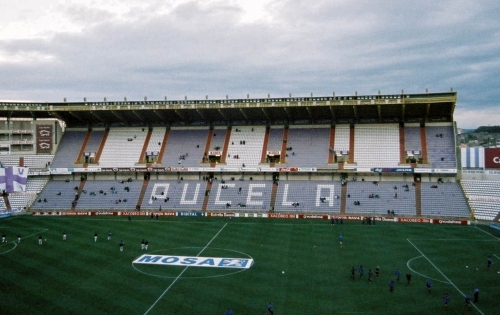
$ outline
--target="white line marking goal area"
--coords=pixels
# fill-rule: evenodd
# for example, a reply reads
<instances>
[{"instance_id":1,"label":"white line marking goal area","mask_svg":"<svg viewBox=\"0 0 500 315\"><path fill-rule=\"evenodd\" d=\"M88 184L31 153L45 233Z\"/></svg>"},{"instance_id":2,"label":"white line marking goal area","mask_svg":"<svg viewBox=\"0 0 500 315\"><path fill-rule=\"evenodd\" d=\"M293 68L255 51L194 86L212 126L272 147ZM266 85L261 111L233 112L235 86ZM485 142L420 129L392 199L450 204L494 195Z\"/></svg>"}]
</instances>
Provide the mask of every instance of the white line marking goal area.
<instances>
[{"instance_id":1,"label":"white line marking goal area","mask_svg":"<svg viewBox=\"0 0 500 315\"><path fill-rule=\"evenodd\" d=\"M410 239L407 239L407 240L422 256L423 257L438 271L446 280L451 285L464 297L465 297L465 295L449 278L432 262L417 246L410 241ZM474 303L471 303L471 304L480 314L485 315Z\"/></svg>"}]
</instances>

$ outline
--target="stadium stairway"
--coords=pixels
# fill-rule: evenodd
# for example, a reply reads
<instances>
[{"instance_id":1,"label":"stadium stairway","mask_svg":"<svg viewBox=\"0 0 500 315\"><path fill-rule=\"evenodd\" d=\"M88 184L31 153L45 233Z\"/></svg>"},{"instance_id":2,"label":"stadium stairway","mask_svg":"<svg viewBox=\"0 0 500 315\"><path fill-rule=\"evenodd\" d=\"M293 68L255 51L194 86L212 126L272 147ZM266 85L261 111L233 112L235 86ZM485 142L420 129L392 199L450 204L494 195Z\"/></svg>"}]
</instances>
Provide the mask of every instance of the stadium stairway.
<instances>
[{"instance_id":1,"label":"stadium stairway","mask_svg":"<svg viewBox=\"0 0 500 315\"><path fill-rule=\"evenodd\" d=\"M467 192L466 192L464 187L463 184L460 184L459 186L461 191L464 196L468 207L471 214L471 219L475 218L474 217L474 209L469 200Z\"/></svg>"},{"instance_id":2,"label":"stadium stairway","mask_svg":"<svg viewBox=\"0 0 500 315\"><path fill-rule=\"evenodd\" d=\"M355 130L354 126L351 126L350 128L349 141L349 147L350 149L348 155L349 153L349 163L353 163L355 162L354 160L355 142Z\"/></svg>"},{"instance_id":3,"label":"stadium stairway","mask_svg":"<svg viewBox=\"0 0 500 315\"><path fill-rule=\"evenodd\" d=\"M335 144L335 128L333 125L330 130L329 148L328 163L329 164L333 164L334 162L334 153L333 149Z\"/></svg>"},{"instance_id":4,"label":"stadium stairway","mask_svg":"<svg viewBox=\"0 0 500 315\"><path fill-rule=\"evenodd\" d=\"M340 210L340 214L345 215L346 211L347 193L347 181L345 184L341 186L341 201Z\"/></svg>"},{"instance_id":5,"label":"stadium stairway","mask_svg":"<svg viewBox=\"0 0 500 315\"><path fill-rule=\"evenodd\" d=\"M164 153L166 149L166 148L170 133L171 132L167 129L165 132L165 133L161 146L160 151L158 157L158 163L162 164Z\"/></svg>"},{"instance_id":6,"label":"stadium stairway","mask_svg":"<svg viewBox=\"0 0 500 315\"><path fill-rule=\"evenodd\" d=\"M81 195L86 183L86 179L82 179L80 182L78 189L77 194L78 197L76 201L78 202L79 198L80 200ZM73 203L72 208L71 206L71 211L75 211L77 203Z\"/></svg>"},{"instance_id":7,"label":"stadium stairway","mask_svg":"<svg viewBox=\"0 0 500 315\"><path fill-rule=\"evenodd\" d=\"M223 150L221 158L221 163L226 163L227 153L229 148L229 144L231 135L231 130L232 129L228 128L225 139L224 143Z\"/></svg>"},{"instance_id":8,"label":"stadium stairway","mask_svg":"<svg viewBox=\"0 0 500 315\"><path fill-rule=\"evenodd\" d=\"M204 198L202 206L202 211L206 211L208 206L210 195L210 194L212 187L212 181L208 181L206 186Z\"/></svg>"},{"instance_id":9,"label":"stadium stairway","mask_svg":"<svg viewBox=\"0 0 500 315\"><path fill-rule=\"evenodd\" d=\"M280 163L282 164L286 163L286 148L288 139L288 135L289 131L288 127L285 127L283 133L283 140L281 152L280 159Z\"/></svg>"},{"instance_id":10,"label":"stadium stairway","mask_svg":"<svg viewBox=\"0 0 500 315\"><path fill-rule=\"evenodd\" d=\"M406 162L405 156L406 158L405 151L405 130L403 125L401 124L400 123L399 130L399 139L400 143L399 147L400 151L400 163L403 164Z\"/></svg>"},{"instance_id":11,"label":"stadium stairway","mask_svg":"<svg viewBox=\"0 0 500 315\"><path fill-rule=\"evenodd\" d=\"M262 152L261 157L261 163L266 163L267 151L268 144L269 140L270 132L270 128L266 128L264 136ZM274 167L274 165L269 166L272 167Z\"/></svg>"},{"instance_id":12,"label":"stadium stairway","mask_svg":"<svg viewBox=\"0 0 500 315\"><path fill-rule=\"evenodd\" d=\"M148 187L149 181L149 179L144 179L141 190L137 203L137 205L136 209L140 210L140 208L142 204L146 191Z\"/></svg>"},{"instance_id":13,"label":"stadium stairway","mask_svg":"<svg viewBox=\"0 0 500 315\"><path fill-rule=\"evenodd\" d=\"M499 222L500 220L500 212L499 212L496 217L495 217L493 221L495 222Z\"/></svg>"},{"instance_id":14,"label":"stadium stairway","mask_svg":"<svg viewBox=\"0 0 500 315\"><path fill-rule=\"evenodd\" d=\"M8 196L7 194L3 194L3 198L5 205L6 210L11 210L11 206L9 201Z\"/></svg>"},{"instance_id":15,"label":"stadium stairway","mask_svg":"<svg viewBox=\"0 0 500 315\"><path fill-rule=\"evenodd\" d=\"M96 154L95 160L95 164L98 164L104 147L108 136L109 134L109 129L107 129L104 133L100 143L99 148Z\"/></svg>"},{"instance_id":16,"label":"stadium stairway","mask_svg":"<svg viewBox=\"0 0 500 315\"><path fill-rule=\"evenodd\" d=\"M146 152L152 135L152 128L151 128L147 130L149 131L148 132L144 141L143 147L140 155L138 163L142 165L145 161ZM140 206L140 203L139 204Z\"/></svg>"},{"instance_id":17,"label":"stadium stairway","mask_svg":"<svg viewBox=\"0 0 500 315\"><path fill-rule=\"evenodd\" d=\"M275 207L276 200L278 191L278 183L274 183L272 187L271 196L270 205L270 209L274 209Z\"/></svg>"},{"instance_id":18,"label":"stadium stairway","mask_svg":"<svg viewBox=\"0 0 500 315\"><path fill-rule=\"evenodd\" d=\"M415 200L416 214L417 216L421 216L422 215L422 211L421 194L421 182L415 182Z\"/></svg>"},{"instance_id":19,"label":"stadium stairway","mask_svg":"<svg viewBox=\"0 0 500 315\"><path fill-rule=\"evenodd\" d=\"M421 126L420 129L420 133L422 153L423 164L428 164L427 144L426 136L426 132L425 127Z\"/></svg>"},{"instance_id":20,"label":"stadium stairway","mask_svg":"<svg viewBox=\"0 0 500 315\"><path fill-rule=\"evenodd\" d=\"M202 163L206 163L208 162L208 153L210 150L211 140L213 136L214 131L213 128L211 128L208 133L207 139L206 142L204 151L204 155L202 158ZM207 155L205 155L206 153Z\"/></svg>"},{"instance_id":21,"label":"stadium stairway","mask_svg":"<svg viewBox=\"0 0 500 315\"><path fill-rule=\"evenodd\" d=\"M75 163L76 164L81 164L82 158L84 154L85 150L86 147L91 135L91 131L89 130L88 130L82 144L79 152L76 158ZM84 166L82 167L87 167L88 165L88 163L84 163Z\"/></svg>"}]
</instances>

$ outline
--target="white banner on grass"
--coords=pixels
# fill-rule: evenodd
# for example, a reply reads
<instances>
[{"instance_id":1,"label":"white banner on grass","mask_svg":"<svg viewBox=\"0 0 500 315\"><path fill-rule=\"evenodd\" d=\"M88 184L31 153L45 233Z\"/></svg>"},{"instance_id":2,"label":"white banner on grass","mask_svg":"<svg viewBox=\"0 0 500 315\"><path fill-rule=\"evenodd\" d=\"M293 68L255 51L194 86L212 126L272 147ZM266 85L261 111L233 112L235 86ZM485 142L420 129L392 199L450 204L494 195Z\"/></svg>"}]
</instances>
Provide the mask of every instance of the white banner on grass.
<instances>
[{"instance_id":1,"label":"white banner on grass","mask_svg":"<svg viewBox=\"0 0 500 315\"><path fill-rule=\"evenodd\" d=\"M153 255L145 254L134 260L133 263L138 264L145 264L171 266L180 266L222 268L249 269L253 264L253 259L243 258L232 258L210 257L187 256L165 255Z\"/></svg>"}]
</instances>

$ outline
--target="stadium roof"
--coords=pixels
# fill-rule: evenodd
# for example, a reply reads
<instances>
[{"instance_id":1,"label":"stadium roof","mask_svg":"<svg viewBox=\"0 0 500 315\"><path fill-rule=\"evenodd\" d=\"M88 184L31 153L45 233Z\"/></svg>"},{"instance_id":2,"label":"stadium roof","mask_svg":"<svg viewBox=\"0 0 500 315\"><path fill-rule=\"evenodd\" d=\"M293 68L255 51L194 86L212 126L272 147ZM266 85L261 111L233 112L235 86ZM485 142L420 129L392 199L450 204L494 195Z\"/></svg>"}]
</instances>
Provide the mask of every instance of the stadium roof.
<instances>
[{"instance_id":1,"label":"stadium roof","mask_svg":"<svg viewBox=\"0 0 500 315\"><path fill-rule=\"evenodd\" d=\"M456 104L457 96L456 92L446 92L442 93L373 95L265 98L261 99L248 98L244 99L195 100L121 101L109 101L95 102L91 101L77 102L0 102L0 117L13 118L56 118L65 122L68 127L78 127L92 125L201 125L251 122L256 124L265 123L288 123L292 124L319 123L335 124L340 123L376 123L401 122L453 121L453 114Z\"/></svg>"}]
</instances>

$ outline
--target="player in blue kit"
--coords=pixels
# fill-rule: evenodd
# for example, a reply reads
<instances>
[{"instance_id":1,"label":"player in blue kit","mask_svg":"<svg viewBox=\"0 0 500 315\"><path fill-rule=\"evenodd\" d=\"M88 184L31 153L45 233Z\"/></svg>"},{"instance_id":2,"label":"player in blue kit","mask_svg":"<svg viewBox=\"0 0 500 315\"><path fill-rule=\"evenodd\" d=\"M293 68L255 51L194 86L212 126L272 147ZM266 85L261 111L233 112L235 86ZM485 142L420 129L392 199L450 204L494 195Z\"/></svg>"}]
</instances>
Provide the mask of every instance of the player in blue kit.
<instances>
[{"instance_id":1,"label":"player in blue kit","mask_svg":"<svg viewBox=\"0 0 500 315\"><path fill-rule=\"evenodd\" d=\"M392 279L389 283L389 289L391 293L394 291L395 285L395 283Z\"/></svg>"},{"instance_id":2,"label":"player in blue kit","mask_svg":"<svg viewBox=\"0 0 500 315\"><path fill-rule=\"evenodd\" d=\"M449 308L448 307L449 301L450 301L450 297L448 293L445 293L443 297L443 301L445 305L445 309Z\"/></svg>"},{"instance_id":3,"label":"player in blue kit","mask_svg":"<svg viewBox=\"0 0 500 315\"><path fill-rule=\"evenodd\" d=\"M344 237L341 235L340 234L339 239L340 246L342 249L343 245Z\"/></svg>"},{"instance_id":4,"label":"player in blue kit","mask_svg":"<svg viewBox=\"0 0 500 315\"><path fill-rule=\"evenodd\" d=\"M398 268L395 273L396 280L399 281L401 274L400 270Z\"/></svg>"},{"instance_id":5,"label":"player in blue kit","mask_svg":"<svg viewBox=\"0 0 500 315\"><path fill-rule=\"evenodd\" d=\"M470 295L466 294L465 299L466 306L469 308L471 308L471 299Z\"/></svg>"},{"instance_id":6,"label":"player in blue kit","mask_svg":"<svg viewBox=\"0 0 500 315\"><path fill-rule=\"evenodd\" d=\"M361 264L358 270L360 277L361 278L363 278L364 273L364 269L362 265Z\"/></svg>"},{"instance_id":7,"label":"player in blue kit","mask_svg":"<svg viewBox=\"0 0 500 315\"><path fill-rule=\"evenodd\" d=\"M493 265L493 261L491 257L492 256L489 256L487 262L487 269L490 270L491 268L492 263Z\"/></svg>"},{"instance_id":8,"label":"player in blue kit","mask_svg":"<svg viewBox=\"0 0 500 315\"><path fill-rule=\"evenodd\" d=\"M225 313L225 315L234 315L233 311L229 309L227 309Z\"/></svg>"},{"instance_id":9,"label":"player in blue kit","mask_svg":"<svg viewBox=\"0 0 500 315\"><path fill-rule=\"evenodd\" d=\"M426 282L426 286L429 293L431 292L432 282L430 279L427 279Z\"/></svg>"},{"instance_id":10,"label":"player in blue kit","mask_svg":"<svg viewBox=\"0 0 500 315\"><path fill-rule=\"evenodd\" d=\"M273 315L274 313L274 307L271 301L270 304L268 306L268 313L266 314Z\"/></svg>"}]
</instances>

